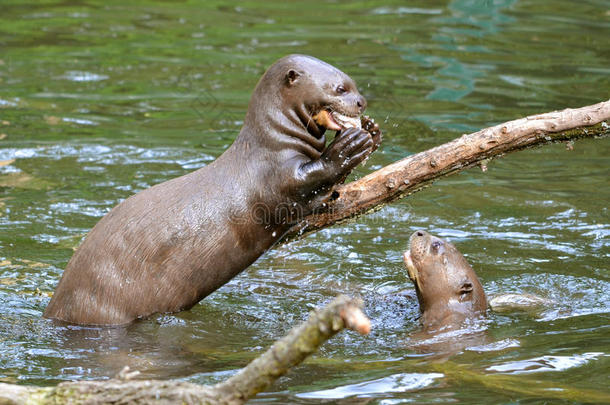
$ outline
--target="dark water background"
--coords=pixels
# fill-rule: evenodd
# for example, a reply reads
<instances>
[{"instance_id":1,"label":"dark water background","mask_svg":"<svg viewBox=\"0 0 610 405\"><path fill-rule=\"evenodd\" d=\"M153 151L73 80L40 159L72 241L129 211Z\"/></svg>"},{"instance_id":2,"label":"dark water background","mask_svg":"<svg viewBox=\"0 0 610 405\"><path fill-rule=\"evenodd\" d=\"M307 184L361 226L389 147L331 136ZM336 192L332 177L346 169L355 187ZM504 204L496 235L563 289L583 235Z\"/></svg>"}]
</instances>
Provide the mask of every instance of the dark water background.
<instances>
[{"instance_id":1,"label":"dark water background","mask_svg":"<svg viewBox=\"0 0 610 405\"><path fill-rule=\"evenodd\" d=\"M569 153L562 144L513 154L492 163L487 174L475 168L436 183L432 187L356 221L327 229L269 252L237 278L186 313L158 316L123 329L59 327L40 317L68 259L85 234L108 210L130 194L208 164L226 149L240 129L251 91L266 67L287 53L308 53L329 62L353 76L369 103L368 113L383 125L385 142L355 178L398 159L487 126L527 115L608 100L610 93L610 4L606 1L309 1L174 2L30 1L0 1L0 381L48 385L70 379L108 378L126 364L143 372L143 377L176 378L207 384L226 378L307 316L307 311L341 293L363 296L374 329L369 337L343 332L252 403L477 403L610 402L610 301L609 140L580 140ZM491 315L487 327L488 343L462 350L442 363L409 347L408 336L417 329L418 306L414 298L399 292L412 289L400 260L411 231L423 227L454 242L472 263L488 293L527 292L550 298L557 303L536 314Z\"/></svg>"}]
</instances>

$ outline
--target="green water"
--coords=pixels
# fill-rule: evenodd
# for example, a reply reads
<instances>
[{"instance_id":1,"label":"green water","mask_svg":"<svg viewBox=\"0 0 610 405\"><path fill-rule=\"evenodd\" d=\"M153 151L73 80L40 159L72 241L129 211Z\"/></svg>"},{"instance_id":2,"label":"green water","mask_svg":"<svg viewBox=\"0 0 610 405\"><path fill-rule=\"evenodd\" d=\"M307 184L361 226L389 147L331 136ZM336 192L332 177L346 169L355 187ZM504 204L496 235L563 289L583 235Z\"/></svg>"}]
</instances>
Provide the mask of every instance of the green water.
<instances>
[{"instance_id":1,"label":"green water","mask_svg":"<svg viewBox=\"0 0 610 405\"><path fill-rule=\"evenodd\" d=\"M569 153L562 144L516 153L493 162L485 174L476 168L436 183L432 187L356 221L326 229L304 239L274 248L238 277L186 313L158 316L123 329L59 327L40 317L68 260L86 232L113 206L135 192L203 166L222 153L238 134L252 89L267 66L286 53L306 53L330 62L352 76L369 102L368 113L382 123L385 143L355 176L483 127L536 113L597 103L610 97L610 7L607 1L369 1L253 2L178 2L24 1L0 0L0 359L0 382L49 385L71 379L108 378L128 364L147 377L213 383L229 376L307 316L307 311L341 293L363 296L374 329L369 337L344 332L327 343L319 352L251 402L256 403L531 403L610 402L610 301L609 140L580 140ZM550 298L557 303L537 314L490 314L486 342L457 352L444 361L409 347L408 336L417 329L418 305L409 293L412 288L400 261L410 232L421 227L453 241L472 263L488 293L527 292Z\"/></svg>"}]
</instances>

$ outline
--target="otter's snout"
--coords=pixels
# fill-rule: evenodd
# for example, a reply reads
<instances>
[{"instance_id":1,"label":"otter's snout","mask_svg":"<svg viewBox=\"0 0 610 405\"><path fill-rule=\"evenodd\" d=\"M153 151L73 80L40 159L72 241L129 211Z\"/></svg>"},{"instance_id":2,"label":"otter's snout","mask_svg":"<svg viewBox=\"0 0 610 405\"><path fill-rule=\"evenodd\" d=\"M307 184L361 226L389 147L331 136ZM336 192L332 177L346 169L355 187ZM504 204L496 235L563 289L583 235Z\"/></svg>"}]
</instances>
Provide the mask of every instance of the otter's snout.
<instances>
[{"instance_id":1,"label":"otter's snout","mask_svg":"<svg viewBox=\"0 0 610 405\"><path fill-rule=\"evenodd\" d=\"M427 248L431 235L425 231L421 230L417 230L410 236L409 243L409 249L411 252L412 261L413 260L417 262L422 259L427 252Z\"/></svg>"},{"instance_id":2,"label":"otter's snout","mask_svg":"<svg viewBox=\"0 0 610 405\"><path fill-rule=\"evenodd\" d=\"M364 96L361 95L355 87L347 93L341 95L335 100L335 104L330 106L334 111L350 116L360 116L366 110L367 106L367 101Z\"/></svg>"},{"instance_id":3,"label":"otter's snout","mask_svg":"<svg viewBox=\"0 0 610 405\"><path fill-rule=\"evenodd\" d=\"M356 104L359 110L359 115L360 115L366 110L367 106L367 102L365 98L361 95L358 95L357 97Z\"/></svg>"},{"instance_id":4,"label":"otter's snout","mask_svg":"<svg viewBox=\"0 0 610 405\"><path fill-rule=\"evenodd\" d=\"M413 257L417 260L423 257L428 254L433 254L433 255L444 252L445 241L422 230L418 230L413 233L410 238L409 242L411 251L415 253Z\"/></svg>"}]
</instances>

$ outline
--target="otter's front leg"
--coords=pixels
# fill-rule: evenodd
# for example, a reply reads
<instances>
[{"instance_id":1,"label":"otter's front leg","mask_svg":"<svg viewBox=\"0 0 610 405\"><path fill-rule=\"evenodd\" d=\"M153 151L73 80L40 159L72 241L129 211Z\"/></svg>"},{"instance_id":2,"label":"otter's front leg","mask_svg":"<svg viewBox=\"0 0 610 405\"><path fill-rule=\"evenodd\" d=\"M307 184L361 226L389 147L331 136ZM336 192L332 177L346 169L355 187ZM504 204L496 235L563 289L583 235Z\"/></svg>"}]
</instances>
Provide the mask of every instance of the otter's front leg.
<instances>
[{"instance_id":1,"label":"otter's front leg","mask_svg":"<svg viewBox=\"0 0 610 405\"><path fill-rule=\"evenodd\" d=\"M349 128L341 131L323 152L319 159L308 162L300 166L298 175L304 184L302 190L310 193L328 190L334 185L342 182L353 169L370 155L376 146L371 134L365 130L357 128Z\"/></svg>"}]
</instances>

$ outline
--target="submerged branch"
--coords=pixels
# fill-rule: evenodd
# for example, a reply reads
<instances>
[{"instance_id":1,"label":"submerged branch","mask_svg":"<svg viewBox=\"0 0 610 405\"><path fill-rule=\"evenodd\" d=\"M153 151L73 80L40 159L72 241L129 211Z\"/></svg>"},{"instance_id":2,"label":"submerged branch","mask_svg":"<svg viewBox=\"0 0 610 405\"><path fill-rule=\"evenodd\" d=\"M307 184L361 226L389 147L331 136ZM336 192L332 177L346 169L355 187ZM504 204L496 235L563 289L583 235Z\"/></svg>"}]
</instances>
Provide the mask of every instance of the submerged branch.
<instances>
[{"instance_id":1,"label":"submerged branch","mask_svg":"<svg viewBox=\"0 0 610 405\"><path fill-rule=\"evenodd\" d=\"M284 240L292 239L382 207L383 205L418 191L433 181L476 165L485 170L487 162L492 158L502 156L508 153L550 143L572 141L580 138L607 136L610 132L610 100L596 104L576 109L569 109L531 116L511 121L481 130L428 150L405 158L382 168L358 180L335 187L331 200L313 214L306 217L287 233Z\"/></svg>"},{"instance_id":2,"label":"submerged branch","mask_svg":"<svg viewBox=\"0 0 610 405\"><path fill-rule=\"evenodd\" d=\"M274 381L314 352L326 341L346 327L366 335L370 330L370 322L361 310L363 301L344 296L340 296L321 309L311 313L308 320L291 330L288 335L274 343L272 347L235 375L227 380L213 386L204 386L186 382L150 380L129 380L130 373L123 373L122 378L105 381L92 381L64 382L55 387L27 387L0 383L0 404L20 405L25 404L55 404L59 403L78 404L176 404L243 404L250 398L269 387Z\"/></svg>"}]
</instances>

